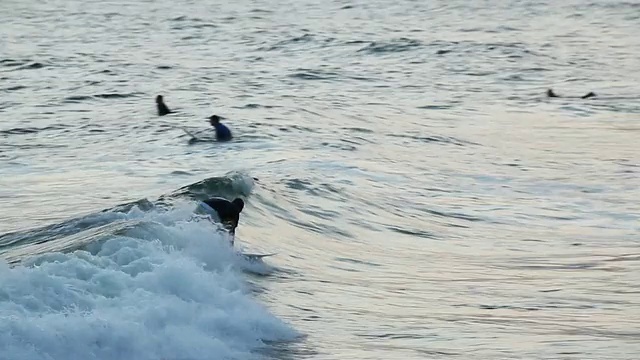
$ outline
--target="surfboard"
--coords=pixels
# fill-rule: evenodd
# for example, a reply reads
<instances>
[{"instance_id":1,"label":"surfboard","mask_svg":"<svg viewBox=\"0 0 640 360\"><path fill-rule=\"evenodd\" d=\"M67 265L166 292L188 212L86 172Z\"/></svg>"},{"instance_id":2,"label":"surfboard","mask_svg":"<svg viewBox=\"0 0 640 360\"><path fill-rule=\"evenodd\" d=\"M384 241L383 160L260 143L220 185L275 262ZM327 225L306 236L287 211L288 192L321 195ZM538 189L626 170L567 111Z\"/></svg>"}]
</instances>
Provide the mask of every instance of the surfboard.
<instances>
[{"instance_id":1,"label":"surfboard","mask_svg":"<svg viewBox=\"0 0 640 360\"><path fill-rule=\"evenodd\" d=\"M192 137L192 139L198 140L196 139L199 139L185 128L182 128L183 131L188 135Z\"/></svg>"},{"instance_id":2,"label":"surfboard","mask_svg":"<svg viewBox=\"0 0 640 360\"><path fill-rule=\"evenodd\" d=\"M243 256L249 259L250 260L258 260L263 258L266 257L272 256L277 254L278 253L263 254L259 254L243 253L239 253Z\"/></svg>"}]
</instances>

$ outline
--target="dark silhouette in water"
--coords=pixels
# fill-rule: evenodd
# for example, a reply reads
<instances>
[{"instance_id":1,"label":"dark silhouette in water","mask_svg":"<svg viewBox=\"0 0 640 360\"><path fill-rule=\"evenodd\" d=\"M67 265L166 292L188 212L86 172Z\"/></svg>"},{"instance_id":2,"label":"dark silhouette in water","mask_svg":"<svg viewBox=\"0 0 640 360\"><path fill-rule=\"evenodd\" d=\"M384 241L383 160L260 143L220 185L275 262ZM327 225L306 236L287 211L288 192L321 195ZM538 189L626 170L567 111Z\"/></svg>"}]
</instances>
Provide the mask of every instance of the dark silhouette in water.
<instances>
[{"instance_id":1,"label":"dark silhouette in water","mask_svg":"<svg viewBox=\"0 0 640 360\"><path fill-rule=\"evenodd\" d=\"M547 97L555 98L557 97L561 97L554 93L555 92L551 89L548 89L546 93L547 95ZM583 99L587 99L592 97L596 97L596 95L594 92L590 92L579 98Z\"/></svg>"},{"instance_id":2,"label":"dark silhouette in water","mask_svg":"<svg viewBox=\"0 0 640 360\"><path fill-rule=\"evenodd\" d=\"M235 198L232 202L220 197L215 197L203 201L200 205L201 209L210 214L214 210L222 223L232 237L232 246L233 244L233 239L235 236L235 231L238 226L240 214L242 211L245 205L243 200L239 198Z\"/></svg>"},{"instance_id":3,"label":"dark silhouette in water","mask_svg":"<svg viewBox=\"0 0 640 360\"><path fill-rule=\"evenodd\" d=\"M161 95L157 95L156 100L157 107L158 113L159 116L163 116L168 114L172 112L171 111L164 102L163 100L163 96Z\"/></svg>"},{"instance_id":4,"label":"dark silhouette in water","mask_svg":"<svg viewBox=\"0 0 640 360\"><path fill-rule=\"evenodd\" d=\"M215 128L216 134L216 139L219 141L228 141L232 139L232 134L230 130L226 126L221 123L220 122L220 117L216 115L212 115L209 119L210 120L210 124Z\"/></svg>"}]
</instances>

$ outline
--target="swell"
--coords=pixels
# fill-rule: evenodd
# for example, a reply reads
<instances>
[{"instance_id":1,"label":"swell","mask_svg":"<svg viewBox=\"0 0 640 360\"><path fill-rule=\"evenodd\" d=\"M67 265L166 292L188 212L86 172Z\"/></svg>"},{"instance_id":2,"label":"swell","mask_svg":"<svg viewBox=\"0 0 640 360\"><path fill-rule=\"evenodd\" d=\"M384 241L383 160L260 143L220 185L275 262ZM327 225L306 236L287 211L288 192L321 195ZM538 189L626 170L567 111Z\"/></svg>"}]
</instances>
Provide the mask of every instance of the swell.
<instances>
[{"instance_id":1,"label":"swell","mask_svg":"<svg viewBox=\"0 0 640 360\"><path fill-rule=\"evenodd\" d=\"M253 179L240 173L230 173L225 176L208 178L198 182L180 188L153 201L143 199L119 205L77 218L70 219L63 222L38 228L7 233L0 235L0 256L6 257L8 253L16 254L16 248L25 248L18 252L22 255L26 255L32 252L41 253L53 251L71 251L82 247L100 238L100 234L108 233L112 234L136 225L129 223L119 223L124 220L124 215L135 209L142 212L159 211L166 211L172 208L178 202L187 200L194 200L217 196L229 198L249 196L253 185ZM15 262L20 256L13 255L11 262Z\"/></svg>"},{"instance_id":2,"label":"swell","mask_svg":"<svg viewBox=\"0 0 640 360\"><path fill-rule=\"evenodd\" d=\"M524 42L487 42L468 40L455 41L439 39L426 42L415 38L401 37L390 39L364 39L353 40L330 37L309 33L292 36L279 40L272 44L260 46L257 50L262 51L283 51L281 52L324 50L328 48L345 48L353 49L354 54L377 56L390 55L423 50L427 50L434 55L443 56L458 56L462 54L468 54L474 57L487 56L491 58L502 57L513 59L519 59L527 56L542 57L548 57L542 49L532 49ZM550 70L545 68L539 68L543 71Z\"/></svg>"},{"instance_id":3,"label":"swell","mask_svg":"<svg viewBox=\"0 0 640 360\"><path fill-rule=\"evenodd\" d=\"M0 130L0 135L4 136L13 135L18 135L35 134L46 131L64 129L70 126L62 124L56 124L58 125L53 125L40 128L36 127L27 127L13 128L5 130Z\"/></svg>"},{"instance_id":4,"label":"swell","mask_svg":"<svg viewBox=\"0 0 640 360\"><path fill-rule=\"evenodd\" d=\"M139 96L142 93L133 92L135 93L105 93L90 95L77 95L66 97L63 101L63 103L77 103L99 99L123 99L135 97Z\"/></svg>"},{"instance_id":5,"label":"swell","mask_svg":"<svg viewBox=\"0 0 640 360\"><path fill-rule=\"evenodd\" d=\"M43 63L28 59L10 59L0 59L0 66L10 68L17 70L40 69L45 67L45 64Z\"/></svg>"},{"instance_id":6,"label":"swell","mask_svg":"<svg viewBox=\"0 0 640 360\"><path fill-rule=\"evenodd\" d=\"M454 137L442 136L439 135L425 136L409 134L390 134L386 136L395 138L406 139L414 140L426 143L435 143L448 144L460 146L471 145L479 145L479 144L472 142L455 138Z\"/></svg>"}]
</instances>

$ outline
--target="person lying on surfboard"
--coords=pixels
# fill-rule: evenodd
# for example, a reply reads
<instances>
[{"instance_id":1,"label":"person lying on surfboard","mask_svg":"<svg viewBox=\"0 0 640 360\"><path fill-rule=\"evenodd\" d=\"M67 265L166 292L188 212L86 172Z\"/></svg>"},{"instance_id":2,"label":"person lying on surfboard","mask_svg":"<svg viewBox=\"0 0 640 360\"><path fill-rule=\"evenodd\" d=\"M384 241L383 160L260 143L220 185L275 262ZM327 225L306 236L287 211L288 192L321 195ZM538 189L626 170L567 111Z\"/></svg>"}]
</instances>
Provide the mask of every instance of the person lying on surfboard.
<instances>
[{"instance_id":1,"label":"person lying on surfboard","mask_svg":"<svg viewBox=\"0 0 640 360\"><path fill-rule=\"evenodd\" d=\"M244 201L238 197L232 201L229 201L223 198L218 197L215 197L199 202L199 209L201 209L205 212L211 215L215 212L218 216L221 222L231 236L231 245L234 246L235 230L238 225L240 214L244 207Z\"/></svg>"}]
</instances>

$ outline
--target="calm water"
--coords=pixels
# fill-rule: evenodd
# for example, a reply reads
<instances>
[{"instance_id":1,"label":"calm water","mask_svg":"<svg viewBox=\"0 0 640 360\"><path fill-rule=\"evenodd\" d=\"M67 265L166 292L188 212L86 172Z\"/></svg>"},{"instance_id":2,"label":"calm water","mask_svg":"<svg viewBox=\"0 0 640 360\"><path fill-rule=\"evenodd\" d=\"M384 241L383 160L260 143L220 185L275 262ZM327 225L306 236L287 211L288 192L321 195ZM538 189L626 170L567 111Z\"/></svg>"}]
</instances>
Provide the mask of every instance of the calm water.
<instances>
[{"instance_id":1,"label":"calm water","mask_svg":"<svg viewBox=\"0 0 640 360\"><path fill-rule=\"evenodd\" d=\"M640 351L640 40L640 5L634 1L593 0L549 1L286 1L240 0L228 3L151 1L8 1L2 1L0 36L0 253L6 261L0 268L0 359L635 359ZM244 197L247 201L236 243L247 251L279 253L261 263L248 263L228 249L214 225L194 215L195 199L208 196ZM214 113L224 116L236 137L232 143L190 142L182 126L205 138L212 135L204 118ZM158 93L179 113L157 118L153 99ZM568 98L545 98L547 87ZM591 90L598 98L578 98Z\"/></svg>"}]
</instances>

